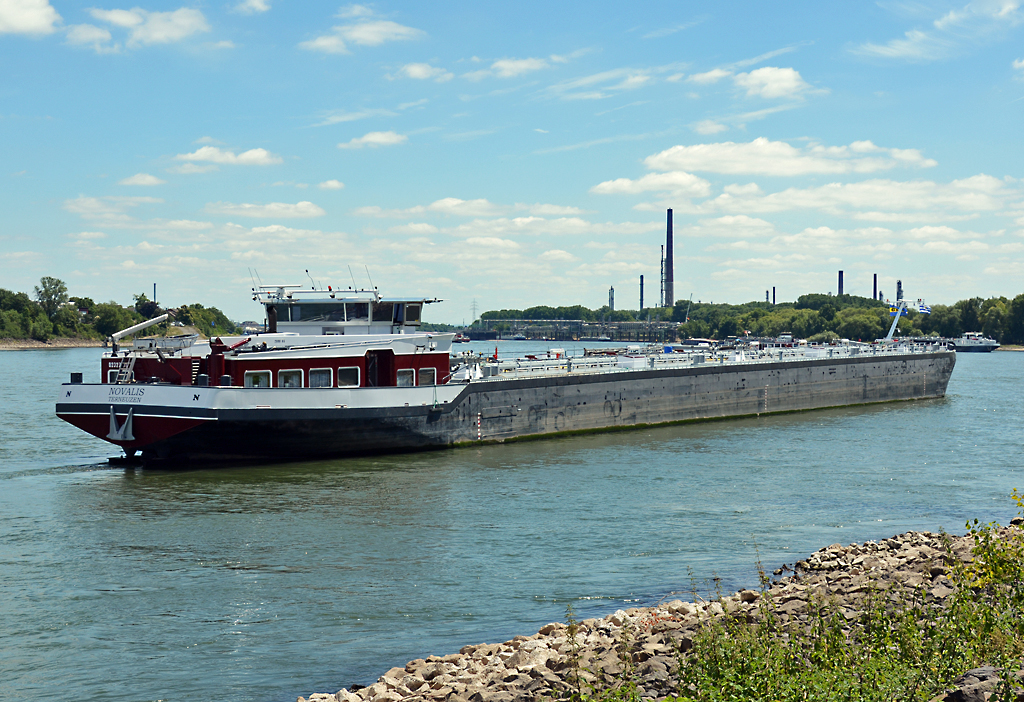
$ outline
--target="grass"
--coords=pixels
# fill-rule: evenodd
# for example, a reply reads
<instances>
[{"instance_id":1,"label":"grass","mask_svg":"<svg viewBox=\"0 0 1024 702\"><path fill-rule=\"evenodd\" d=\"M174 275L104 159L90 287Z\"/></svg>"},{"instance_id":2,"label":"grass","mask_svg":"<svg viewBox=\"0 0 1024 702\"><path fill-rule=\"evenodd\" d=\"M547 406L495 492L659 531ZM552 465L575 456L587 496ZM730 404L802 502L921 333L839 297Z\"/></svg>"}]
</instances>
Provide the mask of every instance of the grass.
<instances>
[{"instance_id":1,"label":"grass","mask_svg":"<svg viewBox=\"0 0 1024 702\"><path fill-rule=\"evenodd\" d=\"M739 702L748 700L873 702L885 700L930 701L952 687L955 680L969 670L986 664L1014 672L1024 667L1024 530L1017 526L1004 533L998 524L975 521L966 525L975 542L972 561L964 563L952 553L947 536L947 574L954 592L941 601L930 597L923 591L894 586L870 592L853 619L848 620L835 599L809 600L806 621L781 617L771 596L768 578L761 572L761 594L757 617L721 616L701 624L688 650L677 654L672 700L683 702ZM575 702L638 701L641 696L628 631L617 648L624 663L622 673L611 679L590 675L597 682L585 683L577 645L570 650L570 691L564 695ZM1005 702L1018 699L1009 682L1002 682L990 700ZM1024 496L1014 490L1012 497L1024 517ZM575 634L575 619L569 614L570 631Z\"/></svg>"}]
</instances>

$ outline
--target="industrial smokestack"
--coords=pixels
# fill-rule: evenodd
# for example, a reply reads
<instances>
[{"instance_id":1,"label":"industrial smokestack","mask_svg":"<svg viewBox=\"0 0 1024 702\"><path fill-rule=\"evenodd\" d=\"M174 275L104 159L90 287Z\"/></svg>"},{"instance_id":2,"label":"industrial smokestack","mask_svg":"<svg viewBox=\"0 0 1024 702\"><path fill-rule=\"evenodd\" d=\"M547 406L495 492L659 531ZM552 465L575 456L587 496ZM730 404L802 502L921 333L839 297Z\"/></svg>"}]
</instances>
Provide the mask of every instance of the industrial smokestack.
<instances>
[{"instance_id":1,"label":"industrial smokestack","mask_svg":"<svg viewBox=\"0 0 1024 702\"><path fill-rule=\"evenodd\" d=\"M639 278L640 303L639 309L642 311L644 308L644 276L641 274Z\"/></svg>"},{"instance_id":2,"label":"industrial smokestack","mask_svg":"<svg viewBox=\"0 0 1024 702\"><path fill-rule=\"evenodd\" d=\"M897 302L903 300L903 294L902 281L897 279L897 285L896 298Z\"/></svg>"},{"instance_id":3,"label":"industrial smokestack","mask_svg":"<svg viewBox=\"0 0 1024 702\"><path fill-rule=\"evenodd\" d=\"M673 212L670 207L667 211L667 231L665 257L665 306L670 307L674 305L674 282L673 259Z\"/></svg>"},{"instance_id":4,"label":"industrial smokestack","mask_svg":"<svg viewBox=\"0 0 1024 702\"><path fill-rule=\"evenodd\" d=\"M776 289L774 285L772 288L772 304L775 305L776 303Z\"/></svg>"},{"instance_id":5,"label":"industrial smokestack","mask_svg":"<svg viewBox=\"0 0 1024 702\"><path fill-rule=\"evenodd\" d=\"M608 306L611 311L614 311L615 308L614 303L614 287L610 287L609 292L609 299Z\"/></svg>"},{"instance_id":6,"label":"industrial smokestack","mask_svg":"<svg viewBox=\"0 0 1024 702\"><path fill-rule=\"evenodd\" d=\"M843 271L839 269L838 274L838 296L842 296L843 294L844 281L843 280Z\"/></svg>"},{"instance_id":7,"label":"industrial smokestack","mask_svg":"<svg viewBox=\"0 0 1024 702\"><path fill-rule=\"evenodd\" d=\"M875 300L879 299L878 293L878 289L877 274L873 274L873 299Z\"/></svg>"}]
</instances>

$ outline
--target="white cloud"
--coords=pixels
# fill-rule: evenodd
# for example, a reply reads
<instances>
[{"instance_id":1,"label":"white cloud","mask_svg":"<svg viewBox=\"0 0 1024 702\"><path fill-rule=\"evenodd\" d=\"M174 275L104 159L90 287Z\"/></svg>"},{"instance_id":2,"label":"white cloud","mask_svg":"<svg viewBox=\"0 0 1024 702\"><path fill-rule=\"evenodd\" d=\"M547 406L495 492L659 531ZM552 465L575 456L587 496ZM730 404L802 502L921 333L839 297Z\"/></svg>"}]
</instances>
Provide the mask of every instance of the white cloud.
<instances>
[{"instance_id":1,"label":"white cloud","mask_svg":"<svg viewBox=\"0 0 1024 702\"><path fill-rule=\"evenodd\" d=\"M335 179L332 179L319 183L318 188L325 190L339 190L345 187L344 183Z\"/></svg>"},{"instance_id":2,"label":"white cloud","mask_svg":"<svg viewBox=\"0 0 1024 702\"><path fill-rule=\"evenodd\" d=\"M355 138L346 143L339 143L337 148L346 149L356 149L366 147L388 146L400 144L406 142L409 137L390 131L385 132L370 132L361 137Z\"/></svg>"},{"instance_id":3,"label":"white cloud","mask_svg":"<svg viewBox=\"0 0 1024 702\"><path fill-rule=\"evenodd\" d=\"M417 223L411 222L406 224L393 226L388 229L389 233L421 235L432 234L439 232L438 228L428 223Z\"/></svg>"},{"instance_id":4,"label":"white cloud","mask_svg":"<svg viewBox=\"0 0 1024 702\"><path fill-rule=\"evenodd\" d=\"M547 60L539 58L527 58L525 59L503 59L493 62L489 69L482 69L464 74L463 77L474 81L478 81L488 77L510 78L517 77L526 73L547 68L549 64Z\"/></svg>"},{"instance_id":5,"label":"white cloud","mask_svg":"<svg viewBox=\"0 0 1024 702\"><path fill-rule=\"evenodd\" d=\"M212 164L206 165L200 165L193 163L184 163L179 165L173 166L166 169L168 172L180 174L194 174L212 172L219 170L218 166Z\"/></svg>"},{"instance_id":6,"label":"white cloud","mask_svg":"<svg viewBox=\"0 0 1024 702\"><path fill-rule=\"evenodd\" d=\"M537 257L543 261L565 263L572 262L578 260L578 258L572 254L566 251L558 249L554 249L543 252Z\"/></svg>"},{"instance_id":7,"label":"white cloud","mask_svg":"<svg viewBox=\"0 0 1024 702\"><path fill-rule=\"evenodd\" d=\"M282 158L262 148L252 149L236 154L232 151L222 149L215 146L204 146L191 153L175 155L175 160L186 161L202 161L220 164L237 165L270 165L282 163Z\"/></svg>"},{"instance_id":8,"label":"white cloud","mask_svg":"<svg viewBox=\"0 0 1024 702\"><path fill-rule=\"evenodd\" d=\"M515 209L525 210L535 215L557 216L574 215L583 213L579 208L571 206L562 206L551 204L543 204L525 205L517 203Z\"/></svg>"},{"instance_id":9,"label":"white cloud","mask_svg":"<svg viewBox=\"0 0 1024 702\"><path fill-rule=\"evenodd\" d=\"M139 173L132 176L124 178L118 182L121 185L150 186L165 184L167 182L150 174L143 173Z\"/></svg>"},{"instance_id":10,"label":"white cloud","mask_svg":"<svg viewBox=\"0 0 1024 702\"><path fill-rule=\"evenodd\" d=\"M705 72L691 75L686 78L686 82L702 85L714 84L722 79L732 75L731 71L719 68Z\"/></svg>"},{"instance_id":11,"label":"white cloud","mask_svg":"<svg viewBox=\"0 0 1024 702\"><path fill-rule=\"evenodd\" d=\"M53 33L56 29L55 25L61 21L61 17L47 0L0 0L0 34L8 33L13 34L40 35Z\"/></svg>"},{"instance_id":12,"label":"white cloud","mask_svg":"<svg viewBox=\"0 0 1024 702\"><path fill-rule=\"evenodd\" d=\"M234 10L239 13L248 15L261 13L269 11L271 7L269 0L244 0L234 6Z\"/></svg>"},{"instance_id":13,"label":"white cloud","mask_svg":"<svg viewBox=\"0 0 1024 702\"><path fill-rule=\"evenodd\" d=\"M386 20L374 20L335 28L338 34L344 39L358 45L371 46L376 46L389 41L396 41L416 39L425 35L423 31Z\"/></svg>"},{"instance_id":14,"label":"white cloud","mask_svg":"<svg viewBox=\"0 0 1024 702\"><path fill-rule=\"evenodd\" d=\"M326 113L322 121L315 124L312 126L329 126L335 124L359 120L372 117L385 116L394 116L398 113L385 108L368 108L355 111L337 111Z\"/></svg>"},{"instance_id":15,"label":"white cloud","mask_svg":"<svg viewBox=\"0 0 1024 702\"><path fill-rule=\"evenodd\" d=\"M748 97L757 96L768 98L793 97L810 88L797 71L791 68L763 67L747 73L740 73L733 77L734 84L746 90Z\"/></svg>"},{"instance_id":16,"label":"white cloud","mask_svg":"<svg viewBox=\"0 0 1024 702\"><path fill-rule=\"evenodd\" d=\"M913 29L904 33L903 38L891 40L883 44L868 42L853 49L854 53L877 58L902 59L921 62L942 59L954 54L969 45L989 45L1006 36L1009 30L1024 22L1024 13L1018 0L982 0L970 2L961 9L954 9L932 22L932 30Z\"/></svg>"},{"instance_id":17,"label":"white cloud","mask_svg":"<svg viewBox=\"0 0 1024 702\"><path fill-rule=\"evenodd\" d=\"M648 174L636 180L622 178L603 182L591 188L591 192L598 194L635 194L648 191L668 191L684 197L708 197L711 193L710 182L686 172L678 171L672 171L665 173Z\"/></svg>"},{"instance_id":18,"label":"white cloud","mask_svg":"<svg viewBox=\"0 0 1024 702\"><path fill-rule=\"evenodd\" d=\"M1024 59L1017 59L1012 62L1012 67L1016 70L1024 71Z\"/></svg>"},{"instance_id":19,"label":"white cloud","mask_svg":"<svg viewBox=\"0 0 1024 702\"><path fill-rule=\"evenodd\" d=\"M320 52L330 54L348 54L350 53L341 37L336 35L324 35L311 40L304 41L299 44L299 47L307 50Z\"/></svg>"},{"instance_id":20,"label":"white cloud","mask_svg":"<svg viewBox=\"0 0 1024 702\"><path fill-rule=\"evenodd\" d=\"M704 135L708 135L717 133L728 130L728 127L709 119L695 123L692 127L694 132Z\"/></svg>"},{"instance_id":21,"label":"white cloud","mask_svg":"<svg viewBox=\"0 0 1024 702\"><path fill-rule=\"evenodd\" d=\"M808 209L815 209L831 214L846 214L874 221L885 221L885 217L875 216L879 212L921 212L929 214L951 210L970 213L999 211L1005 204L1005 199L1017 193L1001 187L1002 181L984 175L945 184L925 181L904 182L882 179L875 179L846 184L834 183L812 188L792 188L765 195L758 193L727 192L703 203L700 209L747 213L758 212L764 213ZM907 221L913 218L898 218Z\"/></svg>"},{"instance_id":22,"label":"white cloud","mask_svg":"<svg viewBox=\"0 0 1024 702\"><path fill-rule=\"evenodd\" d=\"M935 161L923 158L916 149L888 149L876 146L870 142L855 142L849 146L827 147L812 144L801 149L784 142L773 141L760 137L749 143L726 142L685 146L679 145L645 158L645 165L650 169L662 171L700 171L731 174L759 174L777 176L792 176L809 174L868 173L900 166L931 167L937 165Z\"/></svg>"},{"instance_id":23,"label":"white cloud","mask_svg":"<svg viewBox=\"0 0 1024 702\"><path fill-rule=\"evenodd\" d=\"M368 20L350 24L332 27L332 33L299 43L300 48L334 54L349 53L346 42L363 46L377 46L386 42L418 39L426 34L421 30L409 27L387 20Z\"/></svg>"},{"instance_id":24,"label":"white cloud","mask_svg":"<svg viewBox=\"0 0 1024 702\"><path fill-rule=\"evenodd\" d=\"M169 12L153 12L137 8L129 10L105 10L92 8L87 11L93 18L119 28L127 30L128 34L126 46L133 47L177 42L197 33L210 31L210 27L201 11L189 8L182 8Z\"/></svg>"},{"instance_id":25,"label":"white cloud","mask_svg":"<svg viewBox=\"0 0 1024 702\"><path fill-rule=\"evenodd\" d=\"M953 42L918 30L911 30L906 32L903 39L893 39L883 45L872 43L866 43L856 48L854 52L862 55L881 58L904 59L923 61L935 60L944 57L950 53L954 46Z\"/></svg>"},{"instance_id":26,"label":"white cloud","mask_svg":"<svg viewBox=\"0 0 1024 702\"><path fill-rule=\"evenodd\" d=\"M112 36L109 30L89 24L70 25L66 34L66 40L68 44L78 46L88 46L98 53L113 53L119 51L119 45L112 44Z\"/></svg>"},{"instance_id":27,"label":"white cloud","mask_svg":"<svg viewBox=\"0 0 1024 702\"><path fill-rule=\"evenodd\" d=\"M453 74L445 69L438 67L434 67L426 63L410 63L399 69L398 73L405 77L418 80L428 80L432 79L438 82L445 82L453 79Z\"/></svg>"},{"instance_id":28,"label":"white cloud","mask_svg":"<svg viewBox=\"0 0 1024 702\"><path fill-rule=\"evenodd\" d=\"M581 214L581 210L575 207L550 204L528 204L518 203L513 206L494 204L485 199L466 200L453 197L446 197L433 202L428 205L419 205L402 209L386 210L377 206L358 207L354 212L357 216L388 218L400 218L416 215L434 214L449 216L478 217L490 217L517 211L524 211L536 215L560 216Z\"/></svg>"},{"instance_id":29,"label":"white cloud","mask_svg":"<svg viewBox=\"0 0 1024 702\"><path fill-rule=\"evenodd\" d=\"M653 79L650 69L638 69L622 68L602 72L560 83L550 86L546 89L548 93L562 98L575 100L582 99L603 99L616 95L619 91L636 89L652 83Z\"/></svg>"},{"instance_id":30,"label":"white cloud","mask_svg":"<svg viewBox=\"0 0 1024 702\"><path fill-rule=\"evenodd\" d=\"M210 203L206 205L206 211L215 214L234 216L264 218L305 218L322 216L326 214L322 208L308 201L303 201L294 204L274 202L262 205L245 203L236 204L225 202Z\"/></svg>"}]
</instances>

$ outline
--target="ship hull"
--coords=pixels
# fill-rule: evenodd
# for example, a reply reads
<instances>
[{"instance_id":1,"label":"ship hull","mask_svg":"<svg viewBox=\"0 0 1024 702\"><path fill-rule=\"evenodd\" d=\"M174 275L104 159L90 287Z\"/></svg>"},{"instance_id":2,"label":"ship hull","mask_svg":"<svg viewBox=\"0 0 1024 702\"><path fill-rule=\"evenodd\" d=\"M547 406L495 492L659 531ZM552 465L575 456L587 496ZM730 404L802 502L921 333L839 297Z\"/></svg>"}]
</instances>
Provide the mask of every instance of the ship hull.
<instances>
[{"instance_id":1,"label":"ship hull","mask_svg":"<svg viewBox=\"0 0 1024 702\"><path fill-rule=\"evenodd\" d=\"M606 373L568 373L559 376L473 382L468 384L410 388L311 389L205 388L170 386L141 386L142 394L121 403L109 385L63 385L57 416L132 453L140 450L144 457L204 460L287 460L420 450L563 433L626 428L689 421L788 412L883 402L943 397L957 354L946 350L926 353L720 364Z\"/></svg>"}]
</instances>

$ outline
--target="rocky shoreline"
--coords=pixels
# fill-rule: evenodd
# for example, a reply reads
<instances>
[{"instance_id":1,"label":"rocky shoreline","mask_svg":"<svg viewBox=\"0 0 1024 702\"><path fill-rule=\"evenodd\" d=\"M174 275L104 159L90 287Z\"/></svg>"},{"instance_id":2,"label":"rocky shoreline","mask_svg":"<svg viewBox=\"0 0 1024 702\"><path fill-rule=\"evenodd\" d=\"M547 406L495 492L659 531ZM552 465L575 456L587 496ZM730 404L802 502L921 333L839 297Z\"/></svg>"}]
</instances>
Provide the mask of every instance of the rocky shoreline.
<instances>
[{"instance_id":1,"label":"rocky shoreline","mask_svg":"<svg viewBox=\"0 0 1024 702\"><path fill-rule=\"evenodd\" d=\"M299 702L522 702L570 695L575 679L585 688L621 674L631 664L639 698L658 700L675 692L678 652L690 649L694 636L714 618L727 615L755 622L762 613L762 598L770 596L771 607L781 622L806 622L813 602L833 601L847 621L854 620L867 606L872 593L892 588L921 593L930 601L942 601L954 593L955 587L948 577L948 555L969 563L974 542L971 535L955 537L927 532L909 532L876 542L829 546L794 564L780 568L764 590L745 590L710 601L673 601L653 607L619 610L605 617L578 621L574 637L565 623L549 623L532 636L517 636L503 643L468 645L455 654L417 659L388 671L371 685L297 698ZM948 702L986 699L999 682L999 671L991 667L966 671L953 688L934 700ZM1014 673L1018 685L1022 674Z\"/></svg>"},{"instance_id":2,"label":"rocky shoreline","mask_svg":"<svg viewBox=\"0 0 1024 702\"><path fill-rule=\"evenodd\" d=\"M42 342L32 339L22 339L0 338L0 350L21 350L44 349L83 348L98 348L104 346L103 341L94 339L68 338L61 337Z\"/></svg>"}]
</instances>

